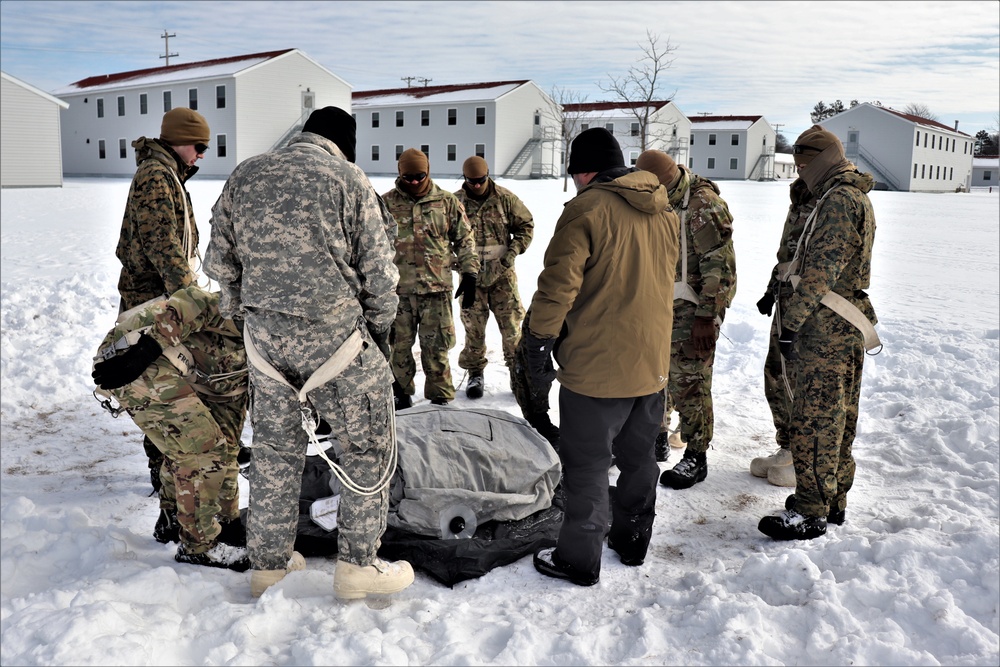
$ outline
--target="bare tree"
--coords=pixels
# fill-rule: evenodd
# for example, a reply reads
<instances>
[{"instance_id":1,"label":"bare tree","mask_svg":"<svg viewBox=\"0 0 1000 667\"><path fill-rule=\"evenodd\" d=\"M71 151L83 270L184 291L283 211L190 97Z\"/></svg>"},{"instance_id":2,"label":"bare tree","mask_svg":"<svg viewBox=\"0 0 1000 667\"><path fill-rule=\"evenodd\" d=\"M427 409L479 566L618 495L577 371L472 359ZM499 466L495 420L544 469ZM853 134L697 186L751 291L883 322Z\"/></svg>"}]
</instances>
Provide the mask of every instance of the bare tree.
<instances>
[{"instance_id":1,"label":"bare tree","mask_svg":"<svg viewBox=\"0 0 1000 667\"><path fill-rule=\"evenodd\" d=\"M614 101L626 102L624 106L634 116L639 126L640 150L646 150L654 137L650 136L650 118L656 109L652 103L664 99L661 92L665 72L670 69L675 59L672 55L677 49L668 38L661 44L659 35L647 30L647 41L638 45L644 54L624 75L616 76L608 73L608 82L596 84L601 90L614 96ZM677 91L671 94L667 99L671 99Z\"/></svg>"},{"instance_id":2,"label":"bare tree","mask_svg":"<svg viewBox=\"0 0 1000 667\"><path fill-rule=\"evenodd\" d=\"M579 92L556 86L553 86L549 95L549 101L546 108L542 109L542 114L549 119L554 121L561 127L562 153L562 165L564 180L564 192L568 191L568 175L565 170L568 163L570 145L573 138L578 134L582 118L586 115L586 111L580 107L586 100L586 96Z\"/></svg>"},{"instance_id":3,"label":"bare tree","mask_svg":"<svg viewBox=\"0 0 1000 667\"><path fill-rule=\"evenodd\" d=\"M928 106L920 103L909 103L903 108L903 113L919 117L928 120L937 121L938 117L932 112Z\"/></svg>"}]
</instances>

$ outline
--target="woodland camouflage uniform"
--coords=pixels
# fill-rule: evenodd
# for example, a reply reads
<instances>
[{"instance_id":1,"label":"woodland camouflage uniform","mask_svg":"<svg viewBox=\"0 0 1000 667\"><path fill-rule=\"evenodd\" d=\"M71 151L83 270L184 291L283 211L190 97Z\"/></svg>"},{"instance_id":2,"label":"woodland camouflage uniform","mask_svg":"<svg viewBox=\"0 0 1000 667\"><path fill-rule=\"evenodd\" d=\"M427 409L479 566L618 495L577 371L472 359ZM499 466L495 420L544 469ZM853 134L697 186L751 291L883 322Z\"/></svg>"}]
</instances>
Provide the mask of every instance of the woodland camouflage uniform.
<instances>
[{"instance_id":1,"label":"woodland camouflage uniform","mask_svg":"<svg viewBox=\"0 0 1000 667\"><path fill-rule=\"evenodd\" d=\"M206 272L222 286L222 313L245 318L246 333L274 369L297 389L358 329L365 346L340 375L310 392L307 399L317 415L328 423L343 450L338 463L357 485L373 488L388 466L391 450L391 375L386 358L374 343L373 336L386 336L396 311L398 273L392 261L393 222L363 172L348 161L336 143L312 131L295 135L287 146L250 158L235 168L213 209L212 236L205 261ZM301 425L297 392L251 365L253 453L250 471L250 501L247 535L253 570L283 571L292 555L298 517L298 502L308 437ZM344 487L338 517L338 560L365 567L373 563L386 525L388 490L365 496Z\"/></svg>"},{"instance_id":2,"label":"woodland camouflage uniform","mask_svg":"<svg viewBox=\"0 0 1000 667\"><path fill-rule=\"evenodd\" d=\"M237 456L246 412L247 394L246 354L239 328L219 313L219 296L192 285L129 315L106 336L99 347L102 351L129 332L144 329L163 349L182 344L192 355L197 376L186 376L165 356L159 356L136 381L110 392L136 423L164 455L164 465L172 475L176 489L176 500L161 496L160 507L170 513L176 512L181 541L188 554L199 554L209 549L221 531L217 518L226 522L240 519Z\"/></svg>"},{"instance_id":3,"label":"woodland camouflage uniform","mask_svg":"<svg viewBox=\"0 0 1000 667\"><path fill-rule=\"evenodd\" d=\"M431 182L427 193L416 198L402 190L397 179L396 188L382 196L397 225L394 262L399 272L398 293L399 303L393 327L392 354L392 369L399 391L410 397L415 393L414 378L417 371L412 349L419 334L422 369L425 375L424 396L430 400L451 401L455 396L448 352L457 344L451 300L453 287L452 262L454 253L460 273L477 275L479 268L479 261L475 251L475 241L463 206L454 195Z\"/></svg>"},{"instance_id":4,"label":"woodland camouflage uniform","mask_svg":"<svg viewBox=\"0 0 1000 667\"><path fill-rule=\"evenodd\" d=\"M513 369L515 353L520 336L520 326L524 316L524 309L521 303L514 265L516 257L524 252L532 241L534 225L531 213L514 193L489 179L486 198L477 198L467 191L465 186L455 193L465 210L474 234L476 251L479 256L480 268L476 283L476 298L473 307L459 310L465 333L465 345L459 357L459 366L465 370L482 372L487 364L485 338L487 324L490 312L495 316L501 334L504 359L508 369Z\"/></svg>"}]
</instances>

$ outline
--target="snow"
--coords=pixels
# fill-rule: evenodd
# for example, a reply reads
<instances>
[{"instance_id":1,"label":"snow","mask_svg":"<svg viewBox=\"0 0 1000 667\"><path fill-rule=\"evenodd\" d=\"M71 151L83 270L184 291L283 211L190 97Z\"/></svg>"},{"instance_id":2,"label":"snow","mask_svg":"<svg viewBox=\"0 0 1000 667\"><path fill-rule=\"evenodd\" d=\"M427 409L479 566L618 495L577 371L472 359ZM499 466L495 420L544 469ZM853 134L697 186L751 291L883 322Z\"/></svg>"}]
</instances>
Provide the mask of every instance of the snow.
<instances>
[{"instance_id":1,"label":"snow","mask_svg":"<svg viewBox=\"0 0 1000 667\"><path fill-rule=\"evenodd\" d=\"M144 75L137 75L122 79L116 79L109 83L96 83L90 86L79 86L72 84L54 91L54 95L69 95L85 92L96 92L144 86L151 86L182 81L187 81L232 76L244 70L274 58L258 57L241 59L229 62L208 64L194 67L188 67L167 71L157 71L161 68ZM120 73L111 73L106 76L116 76Z\"/></svg>"},{"instance_id":2,"label":"snow","mask_svg":"<svg viewBox=\"0 0 1000 667\"><path fill-rule=\"evenodd\" d=\"M352 99L352 107L361 108L413 104L415 100L428 104L454 103L484 101L493 101L525 84L523 83L509 83L487 87L479 86L472 88L463 88L461 84L456 85L457 90L449 90L428 94L419 86L383 95L359 97Z\"/></svg>"},{"instance_id":3,"label":"snow","mask_svg":"<svg viewBox=\"0 0 1000 667\"><path fill-rule=\"evenodd\" d=\"M255 601L249 594L249 574L175 563L173 545L160 545L150 536L158 509L149 487L139 430L125 417L114 421L91 397L90 358L116 316L118 263L113 254L129 181L68 179L62 189L5 189L0 203L2 278L2 470L0 474L0 611L3 665L234 665L399 664L557 665L742 664L997 665L1000 661L1000 521L998 477L1000 300L1000 225L997 194L978 189L968 194L871 193L878 222L871 293L885 350L866 361L856 452L858 470L845 524L810 542L774 543L755 529L760 517L780 509L788 492L748 474L749 459L774 451L773 430L760 379L769 321L754 309L768 278L788 201L788 183L720 182L735 219L739 291L724 327L715 370L716 432L707 481L683 492L659 487L653 540L644 566L630 569L606 551L599 585L585 589L535 573L529 557L449 589L419 572L413 585L386 603L338 603L331 592L335 561L314 558ZM536 240L517 264L523 298L530 301L546 244L565 200L561 181L501 181L523 199L536 218ZM509 391L495 323L490 325L486 396L476 404L520 414ZM205 246L211 209L223 181L194 178L189 184ZM462 380L457 348L451 353L456 383ZM379 193L392 187L389 178L375 178ZM455 407L470 406L462 385ZM439 185L455 190L459 181L444 179Z\"/></svg>"}]
</instances>

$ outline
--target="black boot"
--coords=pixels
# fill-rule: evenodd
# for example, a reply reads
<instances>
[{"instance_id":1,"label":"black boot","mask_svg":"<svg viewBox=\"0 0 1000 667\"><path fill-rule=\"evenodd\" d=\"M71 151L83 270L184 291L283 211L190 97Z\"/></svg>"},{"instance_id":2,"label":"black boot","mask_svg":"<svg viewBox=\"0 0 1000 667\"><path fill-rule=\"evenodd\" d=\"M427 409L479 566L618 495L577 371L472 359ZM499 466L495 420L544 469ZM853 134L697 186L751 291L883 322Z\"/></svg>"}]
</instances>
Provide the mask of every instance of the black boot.
<instances>
[{"instance_id":1,"label":"black boot","mask_svg":"<svg viewBox=\"0 0 1000 667\"><path fill-rule=\"evenodd\" d=\"M467 397L471 399L480 399L484 394L484 379L482 370L470 371L470 376L467 384L466 393Z\"/></svg>"},{"instance_id":2,"label":"black boot","mask_svg":"<svg viewBox=\"0 0 1000 667\"><path fill-rule=\"evenodd\" d=\"M804 540L817 538L825 534L827 527L827 519L823 517L807 517L794 510L786 510L778 515L765 517L760 520L758 528L762 533L776 540Z\"/></svg>"},{"instance_id":3,"label":"black boot","mask_svg":"<svg viewBox=\"0 0 1000 667\"><path fill-rule=\"evenodd\" d=\"M161 509L159 516L154 526L153 536L156 541L162 543L174 542L175 543L179 541L179 525L177 521L176 510L171 510Z\"/></svg>"},{"instance_id":4,"label":"black boot","mask_svg":"<svg viewBox=\"0 0 1000 667\"><path fill-rule=\"evenodd\" d=\"M220 518L218 521L222 530L217 537L217 542L232 546L241 547L245 547L247 543L247 538L245 528L240 518L238 517L227 521Z\"/></svg>"},{"instance_id":5,"label":"black boot","mask_svg":"<svg viewBox=\"0 0 1000 667\"><path fill-rule=\"evenodd\" d=\"M676 489L686 489L697 483L705 480L707 476L707 462L705 453L695 454L685 453L681 460L671 469L663 472L660 478L660 484Z\"/></svg>"},{"instance_id":6,"label":"black boot","mask_svg":"<svg viewBox=\"0 0 1000 667\"><path fill-rule=\"evenodd\" d=\"M832 508L827 517L827 524L842 525L846 519L846 510L832 510ZM795 509L795 494L790 494L786 499L785 508L791 510Z\"/></svg>"},{"instance_id":7,"label":"black boot","mask_svg":"<svg viewBox=\"0 0 1000 667\"><path fill-rule=\"evenodd\" d=\"M557 453L559 449L560 432L558 427L551 422L548 413L543 412L526 415L526 419L532 427L548 441Z\"/></svg>"},{"instance_id":8,"label":"black boot","mask_svg":"<svg viewBox=\"0 0 1000 667\"><path fill-rule=\"evenodd\" d=\"M393 381L392 388L393 390L395 410L398 411L412 407L412 402L411 398L397 381Z\"/></svg>"},{"instance_id":9,"label":"black boot","mask_svg":"<svg viewBox=\"0 0 1000 667\"><path fill-rule=\"evenodd\" d=\"M240 446L237 457L238 466L241 470L247 468L250 464L252 453L251 449L241 443Z\"/></svg>"},{"instance_id":10,"label":"black boot","mask_svg":"<svg viewBox=\"0 0 1000 667\"><path fill-rule=\"evenodd\" d=\"M669 443L669 432L665 431L658 434L655 443L655 456L657 462L667 462L669 457L669 452L670 448Z\"/></svg>"},{"instance_id":11,"label":"black boot","mask_svg":"<svg viewBox=\"0 0 1000 667\"><path fill-rule=\"evenodd\" d=\"M224 544L217 540L207 551L195 554L188 552L184 544L180 544L175 555L175 561L190 564L229 569L239 572L243 572L249 569L251 565L245 547L236 547Z\"/></svg>"}]
</instances>

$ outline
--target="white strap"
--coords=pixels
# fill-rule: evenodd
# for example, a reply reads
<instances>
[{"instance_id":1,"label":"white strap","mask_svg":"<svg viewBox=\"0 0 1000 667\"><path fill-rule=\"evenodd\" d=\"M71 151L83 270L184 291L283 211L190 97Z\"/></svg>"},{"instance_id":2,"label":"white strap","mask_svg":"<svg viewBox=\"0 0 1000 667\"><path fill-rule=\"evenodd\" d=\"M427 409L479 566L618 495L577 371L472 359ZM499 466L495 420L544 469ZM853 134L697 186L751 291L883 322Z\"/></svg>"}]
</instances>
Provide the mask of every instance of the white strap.
<instances>
[{"instance_id":1,"label":"white strap","mask_svg":"<svg viewBox=\"0 0 1000 667\"><path fill-rule=\"evenodd\" d=\"M690 285L687 280L687 262L688 258L686 234L688 207L690 195L690 187L685 192L682 204L680 216L680 232L682 267L682 277L681 282L674 281L673 298L675 300L679 299L688 301L697 306L700 305L700 298L698 294ZM716 316L715 320L721 327L722 321L721 316Z\"/></svg>"},{"instance_id":2,"label":"white strap","mask_svg":"<svg viewBox=\"0 0 1000 667\"><path fill-rule=\"evenodd\" d=\"M203 285L201 272L202 260L199 248L196 247L193 241L193 230L191 222L187 199L187 194L185 189L177 174L172 170L168 169L180 189L184 212L184 231L182 241L185 256L188 260L190 269L195 276L195 284L206 289L210 288L210 283L206 281Z\"/></svg>"},{"instance_id":3,"label":"white strap","mask_svg":"<svg viewBox=\"0 0 1000 667\"><path fill-rule=\"evenodd\" d=\"M869 351L883 346L872 324L859 308L837 293L831 291L822 296L821 303L842 317L858 329L863 335L865 350ZM790 280L794 289L800 281L799 275L793 275Z\"/></svg>"}]
</instances>

